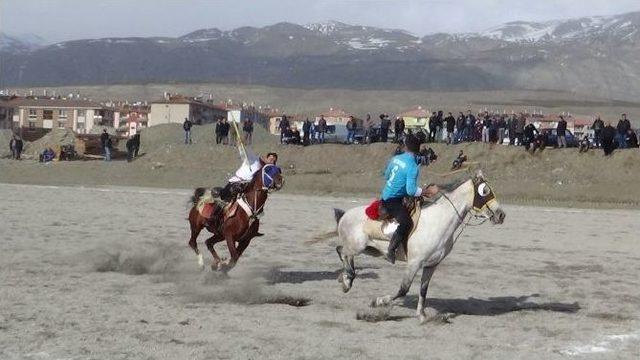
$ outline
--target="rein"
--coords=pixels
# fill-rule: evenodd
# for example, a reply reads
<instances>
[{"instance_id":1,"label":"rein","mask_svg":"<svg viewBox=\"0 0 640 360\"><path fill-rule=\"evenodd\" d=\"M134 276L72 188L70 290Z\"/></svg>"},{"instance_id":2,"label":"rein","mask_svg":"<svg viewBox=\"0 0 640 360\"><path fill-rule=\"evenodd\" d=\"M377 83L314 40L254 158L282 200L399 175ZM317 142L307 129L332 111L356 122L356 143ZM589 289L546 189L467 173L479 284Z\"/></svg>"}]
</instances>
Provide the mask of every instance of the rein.
<instances>
[{"instance_id":1,"label":"rein","mask_svg":"<svg viewBox=\"0 0 640 360\"><path fill-rule=\"evenodd\" d=\"M251 207L252 213L249 218L257 218L259 213L262 211L266 203L266 197L264 202L258 208L257 199L260 192L265 192L267 196L273 189L264 185L264 177L268 177L273 184L273 177L264 171L266 167L264 165L260 171L261 175L261 180L262 184L260 187L256 186L253 192L253 205L248 204ZM244 196L246 202L246 195L242 195Z\"/></svg>"},{"instance_id":2,"label":"rein","mask_svg":"<svg viewBox=\"0 0 640 360\"><path fill-rule=\"evenodd\" d=\"M455 237L453 242L455 244L466 228L468 226L479 226L485 223L488 219L488 217L484 217L484 218L481 222L474 224L470 224L471 218L470 216L465 222L466 215L463 217L458 210L455 205L445 193L441 191L439 192L449 203L457 214L459 221L462 226L462 228L458 234ZM474 218L482 217L474 213Z\"/></svg>"},{"instance_id":3,"label":"rein","mask_svg":"<svg viewBox=\"0 0 640 360\"><path fill-rule=\"evenodd\" d=\"M470 217L465 223L465 220L466 216L462 216L459 211L450 199L444 192L440 191L439 193L446 199L453 208L456 213L461 224L465 225L466 226L478 226L484 224L488 219L488 217L481 216L474 214L474 218L480 218L482 217L483 219L480 223L474 224L470 223L471 219Z\"/></svg>"}]
</instances>

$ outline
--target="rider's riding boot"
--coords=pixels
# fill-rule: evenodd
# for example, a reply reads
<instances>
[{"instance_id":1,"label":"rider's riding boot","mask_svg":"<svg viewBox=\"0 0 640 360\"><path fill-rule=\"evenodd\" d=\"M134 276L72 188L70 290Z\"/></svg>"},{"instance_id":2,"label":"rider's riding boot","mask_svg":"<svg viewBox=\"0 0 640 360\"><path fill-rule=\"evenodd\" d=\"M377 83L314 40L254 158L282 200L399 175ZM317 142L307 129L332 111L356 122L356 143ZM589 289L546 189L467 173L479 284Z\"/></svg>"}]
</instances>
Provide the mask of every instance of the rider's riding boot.
<instances>
[{"instance_id":1,"label":"rider's riding boot","mask_svg":"<svg viewBox=\"0 0 640 360\"><path fill-rule=\"evenodd\" d=\"M392 237L389 244L388 251L386 256L386 260L390 262L391 264L395 264L396 256L396 251L398 247L400 244L401 240L400 236L399 236L396 231Z\"/></svg>"}]
</instances>

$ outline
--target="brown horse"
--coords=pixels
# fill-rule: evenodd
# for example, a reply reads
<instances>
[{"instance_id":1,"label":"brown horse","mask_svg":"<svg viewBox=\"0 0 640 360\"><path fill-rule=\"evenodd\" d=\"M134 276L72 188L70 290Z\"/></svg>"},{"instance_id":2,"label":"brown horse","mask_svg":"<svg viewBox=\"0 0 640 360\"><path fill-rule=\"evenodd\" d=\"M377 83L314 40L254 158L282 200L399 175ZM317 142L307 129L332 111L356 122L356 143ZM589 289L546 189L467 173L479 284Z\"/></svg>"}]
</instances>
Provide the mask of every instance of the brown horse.
<instances>
[{"instance_id":1,"label":"brown horse","mask_svg":"<svg viewBox=\"0 0 640 360\"><path fill-rule=\"evenodd\" d=\"M194 194L191 198L192 206L188 218L191 230L191 235L188 244L194 251L198 258L199 267L204 268L203 258L197 246L197 238L204 227L214 235L204 242L214 258L211 268L215 270L227 271L234 267L238 260L253 238L258 236L259 221L258 217L262 212L269 192L273 190L280 190L284 183L281 171L276 165L267 164L254 174L252 181L248 184L244 192L223 209L215 203L209 205L214 207L211 212L214 221L201 215L197 208L198 201L204 195L206 190L202 188L195 189ZM227 262L220 258L214 248L214 244L226 240L231 259Z\"/></svg>"}]
</instances>

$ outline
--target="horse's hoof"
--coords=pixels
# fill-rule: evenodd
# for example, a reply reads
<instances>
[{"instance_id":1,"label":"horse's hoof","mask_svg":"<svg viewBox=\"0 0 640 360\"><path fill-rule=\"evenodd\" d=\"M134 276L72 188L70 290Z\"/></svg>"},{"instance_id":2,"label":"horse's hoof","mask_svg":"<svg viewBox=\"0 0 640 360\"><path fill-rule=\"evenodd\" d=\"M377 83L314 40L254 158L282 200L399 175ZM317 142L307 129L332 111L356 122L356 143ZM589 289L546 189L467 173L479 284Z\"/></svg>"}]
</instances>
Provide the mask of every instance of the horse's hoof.
<instances>
[{"instance_id":1,"label":"horse's hoof","mask_svg":"<svg viewBox=\"0 0 640 360\"><path fill-rule=\"evenodd\" d=\"M371 307L379 307L391 305L392 299L390 295L386 295L386 296L375 298L377 299L372 300L371 305Z\"/></svg>"},{"instance_id":2,"label":"horse's hoof","mask_svg":"<svg viewBox=\"0 0 640 360\"><path fill-rule=\"evenodd\" d=\"M212 271L217 271L219 266L220 262L215 261L211 263L210 267Z\"/></svg>"},{"instance_id":3,"label":"horse's hoof","mask_svg":"<svg viewBox=\"0 0 640 360\"><path fill-rule=\"evenodd\" d=\"M426 309L421 312L420 312L419 316L420 324L425 324L431 322L436 322L449 323L448 316L445 314L440 314L437 310L433 309Z\"/></svg>"},{"instance_id":4,"label":"horse's hoof","mask_svg":"<svg viewBox=\"0 0 640 360\"><path fill-rule=\"evenodd\" d=\"M342 272L338 278L338 282L341 284L343 293L345 293L349 292L353 282L353 280L349 278L343 273Z\"/></svg>"},{"instance_id":5,"label":"horse's hoof","mask_svg":"<svg viewBox=\"0 0 640 360\"><path fill-rule=\"evenodd\" d=\"M198 265L200 269L200 270L204 270L204 262L202 254L198 254L197 259L198 257Z\"/></svg>"},{"instance_id":6,"label":"horse's hoof","mask_svg":"<svg viewBox=\"0 0 640 360\"><path fill-rule=\"evenodd\" d=\"M224 261L218 264L218 271L224 272L225 273L231 270L235 265L235 263L233 263L230 261Z\"/></svg>"}]
</instances>

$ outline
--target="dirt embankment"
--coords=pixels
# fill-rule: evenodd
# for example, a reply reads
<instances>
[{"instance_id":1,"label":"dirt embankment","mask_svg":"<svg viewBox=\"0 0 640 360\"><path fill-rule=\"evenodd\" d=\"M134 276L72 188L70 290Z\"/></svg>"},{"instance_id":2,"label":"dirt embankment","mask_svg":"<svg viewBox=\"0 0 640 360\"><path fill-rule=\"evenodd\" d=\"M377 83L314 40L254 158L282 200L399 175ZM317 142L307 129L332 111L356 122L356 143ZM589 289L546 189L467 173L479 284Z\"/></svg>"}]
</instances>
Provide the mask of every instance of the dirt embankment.
<instances>
[{"instance_id":1,"label":"dirt embankment","mask_svg":"<svg viewBox=\"0 0 640 360\"><path fill-rule=\"evenodd\" d=\"M469 175L465 172L446 177L437 175L449 172L451 163L461 149L468 155L470 162L478 162L475 166L483 169L499 197L512 202L553 202L561 204L582 203L607 203L611 206L640 207L640 187L637 183L640 173L640 153L637 149L618 151L611 157L605 158L600 150L579 155L576 149L549 150L533 155L526 153L523 148L472 143L453 146L438 144L432 146L439 156L438 161L422 170L422 182L446 183ZM61 162L46 166L28 161L16 162L0 160L0 182L99 185L115 185L186 188L222 184L239 163L237 150L233 146L216 145L213 125L193 127L193 145L185 145L181 125L173 124L158 126L144 130L142 134L141 157L132 163L120 162L104 163L100 161L82 162ZM287 182L284 192L312 194L351 194L376 196L382 184L382 171L395 148L395 144L375 144L360 146L351 146L332 144L304 147L279 145L277 138L258 128L255 133L253 149L257 152L277 151L280 157L279 163L285 171Z\"/></svg>"}]
</instances>

